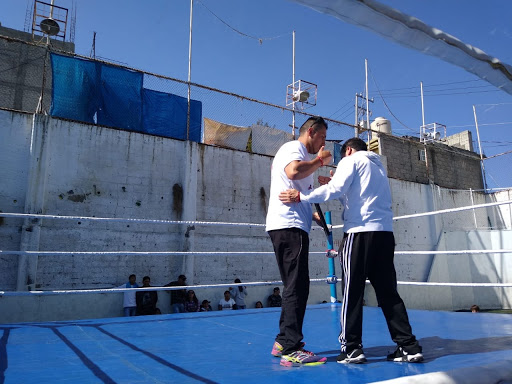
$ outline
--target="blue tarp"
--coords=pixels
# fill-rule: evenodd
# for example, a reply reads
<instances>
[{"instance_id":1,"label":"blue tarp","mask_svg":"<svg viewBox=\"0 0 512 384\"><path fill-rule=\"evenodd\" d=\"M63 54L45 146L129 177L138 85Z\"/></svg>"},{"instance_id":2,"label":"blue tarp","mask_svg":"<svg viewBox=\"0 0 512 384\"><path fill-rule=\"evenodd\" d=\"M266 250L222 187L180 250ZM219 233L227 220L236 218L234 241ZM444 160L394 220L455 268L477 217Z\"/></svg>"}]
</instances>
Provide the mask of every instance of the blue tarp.
<instances>
[{"instance_id":1,"label":"blue tarp","mask_svg":"<svg viewBox=\"0 0 512 384\"><path fill-rule=\"evenodd\" d=\"M51 53L52 73L52 102L50 111L50 115L80 121L87 123L94 123L94 117L99 107L99 94L97 78L97 68L95 63L90 61L58 55Z\"/></svg>"},{"instance_id":2,"label":"blue tarp","mask_svg":"<svg viewBox=\"0 0 512 384\"><path fill-rule=\"evenodd\" d=\"M185 140L187 136L187 99L176 95L150 90L143 88L143 73L129 70L87 60L51 54L53 79L51 115L92 124L97 124L129 130ZM191 100L189 141L201 142L202 105L201 101Z\"/></svg>"},{"instance_id":3,"label":"blue tarp","mask_svg":"<svg viewBox=\"0 0 512 384\"><path fill-rule=\"evenodd\" d=\"M103 64L100 64L100 76L101 106L98 111L97 118L97 123L103 125L136 131L142 131L142 96L143 74L139 72L132 71Z\"/></svg>"},{"instance_id":4,"label":"blue tarp","mask_svg":"<svg viewBox=\"0 0 512 384\"><path fill-rule=\"evenodd\" d=\"M152 134L175 138L185 140L187 128L187 99L176 95L145 89L143 89L143 120L144 132ZM190 123L189 140L197 142L201 142L202 102L191 99L190 112Z\"/></svg>"},{"instance_id":5,"label":"blue tarp","mask_svg":"<svg viewBox=\"0 0 512 384\"><path fill-rule=\"evenodd\" d=\"M342 144L338 143L334 143L334 154L333 152L334 160L333 164L337 165L341 159L341 150Z\"/></svg>"}]
</instances>

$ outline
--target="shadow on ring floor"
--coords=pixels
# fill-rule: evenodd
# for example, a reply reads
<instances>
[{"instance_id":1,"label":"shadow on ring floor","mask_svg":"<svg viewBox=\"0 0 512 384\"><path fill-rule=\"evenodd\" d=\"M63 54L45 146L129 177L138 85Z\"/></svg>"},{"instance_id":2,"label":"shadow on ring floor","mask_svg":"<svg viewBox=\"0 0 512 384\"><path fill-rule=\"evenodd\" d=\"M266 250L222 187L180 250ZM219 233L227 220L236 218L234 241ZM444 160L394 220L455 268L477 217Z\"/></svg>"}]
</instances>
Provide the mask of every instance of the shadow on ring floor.
<instances>
[{"instance_id":1,"label":"shadow on ring floor","mask_svg":"<svg viewBox=\"0 0 512 384\"><path fill-rule=\"evenodd\" d=\"M425 362L417 364L385 362L385 355L394 350L380 308L364 307L363 347L369 363L361 365L349 365L337 364L340 305L322 304L308 306L304 327L304 339L309 349L328 358L327 364L311 367L287 368L280 366L279 359L270 355L279 320L279 309L270 308L220 312L196 313L123 318L0 325L0 383L234 383L367 383L426 373L485 365L501 361L512 361L512 315L443 312L408 310L413 330L424 349Z\"/></svg>"}]
</instances>

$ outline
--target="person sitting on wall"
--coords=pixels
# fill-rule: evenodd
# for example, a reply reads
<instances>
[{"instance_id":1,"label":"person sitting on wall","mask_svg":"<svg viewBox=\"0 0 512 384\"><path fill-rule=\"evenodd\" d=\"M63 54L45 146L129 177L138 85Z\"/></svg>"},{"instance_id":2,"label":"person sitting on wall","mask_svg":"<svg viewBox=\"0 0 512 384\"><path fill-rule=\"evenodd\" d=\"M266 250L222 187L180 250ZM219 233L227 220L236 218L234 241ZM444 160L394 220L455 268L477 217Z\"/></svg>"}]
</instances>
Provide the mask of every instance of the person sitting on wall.
<instances>
[{"instance_id":1,"label":"person sitting on wall","mask_svg":"<svg viewBox=\"0 0 512 384\"><path fill-rule=\"evenodd\" d=\"M185 304L187 297L187 293L186 289L182 289L178 290L171 290L171 313L181 313L185 312ZM186 279L187 279L185 275L179 275L178 280L169 283L165 285L165 287L174 286L186 286Z\"/></svg>"},{"instance_id":2,"label":"person sitting on wall","mask_svg":"<svg viewBox=\"0 0 512 384\"><path fill-rule=\"evenodd\" d=\"M273 294L268 297L267 301L268 307L281 307L282 303L282 299L280 295L280 291L279 287L275 287L273 291Z\"/></svg>"},{"instance_id":3,"label":"person sitting on wall","mask_svg":"<svg viewBox=\"0 0 512 384\"><path fill-rule=\"evenodd\" d=\"M218 306L218 310L230 310L237 309L236 303L235 302L231 297L231 295L229 291L225 291L224 293L224 297L220 300Z\"/></svg>"},{"instance_id":4,"label":"person sitting on wall","mask_svg":"<svg viewBox=\"0 0 512 384\"><path fill-rule=\"evenodd\" d=\"M136 295L135 291L125 291L123 294L123 312L125 317L134 316L136 315ZM136 282L136 274L130 274L128 282L116 288L139 288L139 286Z\"/></svg>"},{"instance_id":5,"label":"person sitting on wall","mask_svg":"<svg viewBox=\"0 0 512 384\"><path fill-rule=\"evenodd\" d=\"M156 306L158 299L158 295L156 291L144 290L136 292L137 315L150 315L161 314L160 310ZM150 282L150 276L144 276L143 281L143 288L151 287Z\"/></svg>"},{"instance_id":6,"label":"person sitting on wall","mask_svg":"<svg viewBox=\"0 0 512 384\"><path fill-rule=\"evenodd\" d=\"M187 299L185 303L185 312L198 312L199 310L199 303L194 291L190 289L187 293Z\"/></svg>"},{"instance_id":7,"label":"person sitting on wall","mask_svg":"<svg viewBox=\"0 0 512 384\"><path fill-rule=\"evenodd\" d=\"M200 312L211 311L213 310L210 304L210 301L206 300L203 300L200 308Z\"/></svg>"}]
</instances>

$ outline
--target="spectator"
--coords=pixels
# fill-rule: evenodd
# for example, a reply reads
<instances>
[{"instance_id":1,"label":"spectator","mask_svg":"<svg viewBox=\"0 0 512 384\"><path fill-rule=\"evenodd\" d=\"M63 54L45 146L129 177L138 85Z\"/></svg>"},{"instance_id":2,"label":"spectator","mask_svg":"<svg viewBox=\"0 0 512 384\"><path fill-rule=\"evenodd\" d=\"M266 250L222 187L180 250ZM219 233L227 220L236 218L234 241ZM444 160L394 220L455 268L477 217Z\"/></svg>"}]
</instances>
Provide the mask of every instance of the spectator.
<instances>
[{"instance_id":1,"label":"spectator","mask_svg":"<svg viewBox=\"0 0 512 384\"><path fill-rule=\"evenodd\" d=\"M189 290L187 293L187 299L185 303L185 312L198 312L199 310L199 305L198 300L193 290Z\"/></svg>"},{"instance_id":2,"label":"spectator","mask_svg":"<svg viewBox=\"0 0 512 384\"><path fill-rule=\"evenodd\" d=\"M206 300L203 300L200 308L200 312L211 311L213 310L210 304L210 301Z\"/></svg>"},{"instance_id":3,"label":"spectator","mask_svg":"<svg viewBox=\"0 0 512 384\"><path fill-rule=\"evenodd\" d=\"M279 287L275 287L273 291L273 294L268 297L267 303L268 307L281 307L282 303L282 299L280 295L280 291Z\"/></svg>"},{"instance_id":4,"label":"spectator","mask_svg":"<svg viewBox=\"0 0 512 384\"><path fill-rule=\"evenodd\" d=\"M137 310L136 301L136 291L125 291L123 294L124 298L123 299L123 308L124 316L127 317L136 315L136 308ZM136 274L130 274L128 282L118 287L119 288L139 288L139 286L136 282Z\"/></svg>"},{"instance_id":5,"label":"spectator","mask_svg":"<svg viewBox=\"0 0 512 384\"><path fill-rule=\"evenodd\" d=\"M257 301L255 305L255 308L263 308L263 305L261 301Z\"/></svg>"},{"instance_id":6,"label":"spectator","mask_svg":"<svg viewBox=\"0 0 512 384\"><path fill-rule=\"evenodd\" d=\"M236 287L230 287L229 291L237 306L237 309L244 309L246 308L245 299L246 295L247 297L247 293L246 286L240 286ZM241 280L237 278L234 282L240 284Z\"/></svg>"},{"instance_id":7,"label":"spectator","mask_svg":"<svg viewBox=\"0 0 512 384\"><path fill-rule=\"evenodd\" d=\"M472 305L470 308L472 313L476 313L480 312L480 309L478 305Z\"/></svg>"},{"instance_id":8,"label":"spectator","mask_svg":"<svg viewBox=\"0 0 512 384\"><path fill-rule=\"evenodd\" d=\"M185 312L185 303L187 299L187 294L186 289L182 289L178 290L171 290L171 313L181 313ZM178 280L169 283L165 285L166 287L171 286L186 286L186 279L187 279L185 275L179 275Z\"/></svg>"},{"instance_id":9,"label":"spectator","mask_svg":"<svg viewBox=\"0 0 512 384\"><path fill-rule=\"evenodd\" d=\"M224 294L224 298L220 300L218 306L218 310L228 310L237 309L235 301L232 299L229 291L225 291Z\"/></svg>"},{"instance_id":10,"label":"spectator","mask_svg":"<svg viewBox=\"0 0 512 384\"><path fill-rule=\"evenodd\" d=\"M158 295L156 291L144 290L136 292L137 315L153 315L162 313L156 306L158 299ZM143 288L151 287L150 282L150 276L144 276L143 281Z\"/></svg>"}]
</instances>

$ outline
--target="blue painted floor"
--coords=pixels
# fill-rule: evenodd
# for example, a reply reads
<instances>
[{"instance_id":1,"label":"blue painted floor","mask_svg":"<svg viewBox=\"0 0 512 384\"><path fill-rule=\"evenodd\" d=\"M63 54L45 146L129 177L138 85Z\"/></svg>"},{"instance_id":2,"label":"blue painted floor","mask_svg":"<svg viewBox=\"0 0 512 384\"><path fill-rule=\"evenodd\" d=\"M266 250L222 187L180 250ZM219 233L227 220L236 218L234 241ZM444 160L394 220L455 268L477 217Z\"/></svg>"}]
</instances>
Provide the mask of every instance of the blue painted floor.
<instances>
[{"instance_id":1,"label":"blue painted floor","mask_svg":"<svg viewBox=\"0 0 512 384\"><path fill-rule=\"evenodd\" d=\"M304 331L307 348L329 359L325 365L310 367L288 368L279 366L279 359L271 356L270 351L278 328L279 309L254 309L234 311L75 321L0 325L0 383L192 383L366 383L425 373L482 365L512 358L512 315L477 313L462 313L409 310L409 315L414 332L424 348L425 362L418 364L385 362L385 355L394 350L384 319L379 308L365 307L363 341L368 363L361 365L344 365L334 362L340 350L338 342L340 305L321 304L307 307Z\"/></svg>"}]
</instances>

